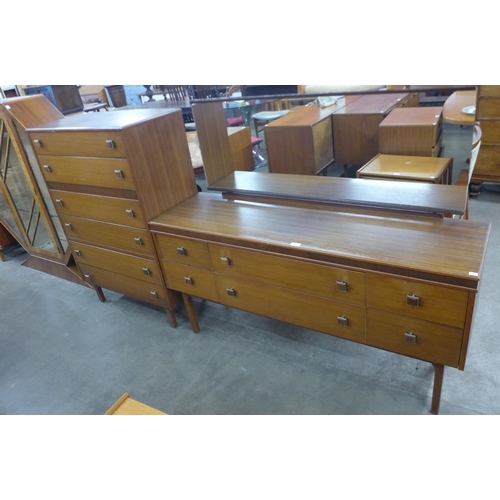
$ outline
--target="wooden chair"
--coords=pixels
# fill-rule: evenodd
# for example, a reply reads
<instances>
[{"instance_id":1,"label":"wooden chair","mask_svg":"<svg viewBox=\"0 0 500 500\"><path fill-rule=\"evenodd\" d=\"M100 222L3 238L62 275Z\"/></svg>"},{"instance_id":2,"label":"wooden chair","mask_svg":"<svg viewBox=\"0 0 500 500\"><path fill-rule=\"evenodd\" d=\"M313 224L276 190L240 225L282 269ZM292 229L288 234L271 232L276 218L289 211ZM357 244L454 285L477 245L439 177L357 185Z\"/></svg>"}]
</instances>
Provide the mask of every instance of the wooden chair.
<instances>
[{"instance_id":1,"label":"wooden chair","mask_svg":"<svg viewBox=\"0 0 500 500\"><path fill-rule=\"evenodd\" d=\"M473 140L470 160L469 161L469 169L463 169L459 174L457 180L455 184L461 186L466 186L466 209L464 214L463 219L469 219L469 205L468 201L469 195L469 187L475 165L479 152L481 144L482 135L482 131L479 124L475 123L473 131Z\"/></svg>"},{"instance_id":2,"label":"wooden chair","mask_svg":"<svg viewBox=\"0 0 500 500\"><path fill-rule=\"evenodd\" d=\"M193 99L203 99L216 98L220 97L219 92L216 85L192 85L193 95Z\"/></svg>"},{"instance_id":3,"label":"wooden chair","mask_svg":"<svg viewBox=\"0 0 500 500\"><path fill-rule=\"evenodd\" d=\"M189 96L188 91L186 86L178 85L159 85L160 89L163 95L165 100L170 101L178 101L176 102L185 101L189 101Z\"/></svg>"}]
</instances>

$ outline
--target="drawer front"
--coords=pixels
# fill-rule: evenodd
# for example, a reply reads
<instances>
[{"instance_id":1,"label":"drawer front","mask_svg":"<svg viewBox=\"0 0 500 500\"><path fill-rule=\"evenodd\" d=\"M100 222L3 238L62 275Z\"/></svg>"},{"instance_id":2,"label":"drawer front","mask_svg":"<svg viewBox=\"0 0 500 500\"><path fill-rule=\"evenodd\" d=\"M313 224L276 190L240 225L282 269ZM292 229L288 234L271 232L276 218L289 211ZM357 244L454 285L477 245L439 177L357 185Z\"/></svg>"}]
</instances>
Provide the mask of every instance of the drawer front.
<instances>
[{"instance_id":1,"label":"drawer front","mask_svg":"<svg viewBox=\"0 0 500 500\"><path fill-rule=\"evenodd\" d=\"M402 279L371 275L367 275L366 279L367 289L367 307L388 311L415 318L453 326L463 329L469 297L467 292Z\"/></svg>"},{"instance_id":2,"label":"drawer front","mask_svg":"<svg viewBox=\"0 0 500 500\"><path fill-rule=\"evenodd\" d=\"M367 309L367 344L377 348L431 362L454 367L458 366L463 334L461 329L449 326L416 319L376 310Z\"/></svg>"},{"instance_id":3,"label":"drawer front","mask_svg":"<svg viewBox=\"0 0 500 500\"><path fill-rule=\"evenodd\" d=\"M100 157L113 158L127 158L125 147L118 132L112 131L59 131L57 132L31 132L30 137L37 155L76 156Z\"/></svg>"},{"instance_id":4,"label":"drawer front","mask_svg":"<svg viewBox=\"0 0 500 500\"><path fill-rule=\"evenodd\" d=\"M500 97L500 85L479 85L478 88L478 95L485 96L487 95Z\"/></svg>"},{"instance_id":5,"label":"drawer front","mask_svg":"<svg viewBox=\"0 0 500 500\"><path fill-rule=\"evenodd\" d=\"M170 307L170 301L167 295L167 291L159 284L148 283L106 270L87 265L87 264L80 263L78 264L84 278L89 284L98 286L156 305L163 307Z\"/></svg>"},{"instance_id":6,"label":"drawer front","mask_svg":"<svg viewBox=\"0 0 500 500\"><path fill-rule=\"evenodd\" d=\"M54 182L88 186L94 186L130 190L134 190L135 187L128 161L124 159L94 158L38 155L38 159L46 182Z\"/></svg>"},{"instance_id":7,"label":"drawer front","mask_svg":"<svg viewBox=\"0 0 500 500\"><path fill-rule=\"evenodd\" d=\"M158 249L162 259L172 261L205 269L212 270L212 264L207 244L193 240L187 239L180 237L155 234Z\"/></svg>"},{"instance_id":8,"label":"drawer front","mask_svg":"<svg viewBox=\"0 0 500 500\"><path fill-rule=\"evenodd\" d=\"M476 120L498 119L500 115L500 98L479 98L477 101Z\"/></svg>"},{"instance_id":9,"label":"drawer front","mask_svg":"<svg viewBox=\"0 0 500 500\"><path fill-rule=\"evenodd\" d=\"M479 174L494 175L498 176L500 173L500 146L490 146L481 144L474 170L473 176Z\"/></svg>"},{"instance_id":10,"label":"drawer front","mask_svg":"<svg viewBox=\"0 0 500 500\"><path fill-rule=\"evenodd\" d=\"M496 121L486 122L486 121L481 123L481 131L482 133L481 138L481 142L482 146L489 144L500 145L500 121Z\"/></svg>"},{"instance_id":11,"label":"drawer front","mask_svg":"<svg viewBox=\"0 0 500 500\"><path fill-rule=\"evenodd\" d=\"M167 285L169 289L186 293L193 296L206 299L215 302L219 302L219 299L213 273L207 270L167 261L162 261L162 265Z\"/></svg>"},{"instance_id":12,"label":"drawer front","mask_svg":"<svg viewBox=\"0 0 500 500\"><path fill-rule=\"evenodd\" d=\"M225 305L318 331L365 344L365 308L338 302L293 291L218 274L214 274L218 292L220 303Z\"/></svg>"},{"instance_id":13,"label":"drawer front","mask_svg":"<svg viewBox=\"0 0 500 500\"><path fill-rule=\"evenodd\" d=\"M59 215L79 216L83 214L89 219L147 229L147 224L143 219L142 211L137 200L133 200L122 198L117 198L64 191L52 190L50 194Z\"/></svg>"},{"instance_id":14,"label":"drawer front","mask_svg":"<svg viewBox=\"0 0 500 500\"><path fill-rule=\"evenodd\" d=\"M151 238L147 230L143 229L110 224L76 217L66 216L61 216L60 220L65 230L66 234L70 240L76 239L107 246L123 250L150 256L154 258L155 252Z\"/></svg>"},{"instance_id":15,"label":"drawer front","mask_svg":"<svg viewBox=\"0 0 500 500\"><path fill-rule=\"evenodd\" d=\"M138 257L128 255L111 250L100 248L77 242L70 242L70 246L77 264L85 264L136 279L151 283L158 284L162 282L161 276L155 261Z\"/></svg>"},{"instance_id":16,"label":"drawer front","mask_svg":"<svg viewBox=\"0 0 500 500\"><path fill-rule=\"evenodd\" d=\"M264 283L326 298L363 306L365 305L365 274L361 273L314 264L242 250L210 244L209 247L215 272Z\"/></svg>"}]
</instances>

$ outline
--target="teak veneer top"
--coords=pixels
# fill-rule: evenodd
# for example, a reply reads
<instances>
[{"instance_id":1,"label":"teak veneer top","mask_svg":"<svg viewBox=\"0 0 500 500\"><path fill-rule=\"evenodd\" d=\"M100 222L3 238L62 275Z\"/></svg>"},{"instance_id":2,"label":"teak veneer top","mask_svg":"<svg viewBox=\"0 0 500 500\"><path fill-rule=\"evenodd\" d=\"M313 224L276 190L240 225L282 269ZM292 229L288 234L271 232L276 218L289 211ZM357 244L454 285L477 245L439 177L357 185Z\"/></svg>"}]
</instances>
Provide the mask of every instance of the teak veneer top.
<instances>
[{"instance_id":1,"label":"teak veneer top","mask_svg":"<svg viewBox=\"0 0 500 500\"><path fill-rule=\"evenodd\" d=\"M436 125L443 112L443 107L406 107L404 108L395 108L384 120L380 126L409 126L414 127Z\"/></svg>"},{"instance_id":2,"label":"teak veneer top","mask_svg":"<svg viewBox=\"0 0 500 500\"><path fill-rule=\"evenodd\" d=\"M282 197L294 200L305 200L361 207L371 207L442 214L453 214L462 215L465 211L466 197L462 186L404 182L395 182L388 180L377 180L334 177L326 177L250 172L233 172L207 188L210 190L238 194L259 196ZM446 166L450 160L442 159L418 157L424 166L429 163L433 165L444 163ZM415 161L416 157L408 157ZM400 166L402 156L399 161Z\"/></svg>"},{"instance_id":3,"label":"teak veneer top","mask_svg":"<svg viewBox=\"0 0 500 500\"><path fill-rule=\"evenodd\" d=\"M49 122L29 128L28 132L37 132L64 131L109 130L119 130L143 122L175 112L179 112L181 110L175 109L139 109L123 111L111 111L104 113L84 113L65 117L62 119Z\"/></svg>"},{"instance_id":4,"label":"teak veneer top","mask_svg":"<svg viewBox=\"0 0 500 500\"><path fill-rule=\"evenodd\" d=\"M374 94L364 95L343 107L333 114L335 115L354 114L360 114L364 115L369 114L386 114L402 100L408 95L408 93L396 94L397 93L386 94L380 93L382 94Z\"/></svg>"},{"instance_id":5,"label":"teak veneer top","mask_svg":"<svg viewBox=\"0 0 500 500\"><path fill-rule=\"evenodd\" d=\"M329 263L449 284L477 290L491 225L485 223L446 218L442 219L419 217L409 218L383 217L375 209L372 215L362 215L345 212L334 212L237 200L227 200L214 193L199 193L149 222L150 228L154 231L201 239L215 243L235 245Z\"/></svg>"}]
</instances>

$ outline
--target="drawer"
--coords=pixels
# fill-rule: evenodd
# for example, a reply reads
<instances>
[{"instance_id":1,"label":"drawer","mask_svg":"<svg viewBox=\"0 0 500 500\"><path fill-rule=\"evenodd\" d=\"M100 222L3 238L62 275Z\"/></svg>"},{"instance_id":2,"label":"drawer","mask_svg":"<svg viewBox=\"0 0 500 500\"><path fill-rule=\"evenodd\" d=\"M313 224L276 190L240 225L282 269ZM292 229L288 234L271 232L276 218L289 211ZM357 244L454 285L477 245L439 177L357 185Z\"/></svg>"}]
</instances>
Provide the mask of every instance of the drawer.
<instances>
[{"instance_id":1,"label":"drawer","mask_svg":"<svg viewBox=\"0 0 500 500\"><path fill-rule=\"evenodd\" d=\"M500 86L498 85L479 85L478 88L478 95L485 96L493 96L500 97Z\"/></svg>"},{"instance_id":2,"label":"drawer","mask_svg":"<svg viewBox=\"0 0 500 500\"><path fill-rule=\"evenodd\" d=\"M388 311L403 315L453 326L463 329L468 302L468 292L412 281L375 275L367 275L366 279L367 293L367 307Z\"/></svg>"},{"instance_id":3,"label":"drawer","mask_svg":"<svg viewBox=\"0 0 500 500\"><path fill-rule=\"evenodd\" d=\"M113 131L74 131L42 132L35 131L30 133L30 138L37 155L76 156L102 157L111 158L126 158L125 146L122 142L119 132Z\"/></svg>"},{"instance_id":4,"label":"drawer","mask_svg":"<svg viewBox=\"0 0 500 500\"><path fill-rule=\"evenodd\" d=\"M490 146L481 144L474 170L473 175L483 174L490 175L500 175L500 146Z\"/></svg>"},{"instance_id":5,"label":"drawer","mask_svg":"<svg viewBox=\"0 0 500 500\"><path fill-rule=\"evenodd\" d=\"M365 309L362 307L330 300L272 286L257 283L237 278L214 274L218 292L220 303L232 307L297 325L303 327L365 344Z\"/></svg>"},{"instance_id":6,"label":"drawer","mask_svg":"<svg viewBox=\"0 0 500 500\"><path fill-rule=\"evenodd\" d=\"M162 265L168 289L176 290L193 296L209 300L215 302L219 302L219 299L213 273L207 270L167 261L162 261Z\"/></svg>"},{"instance_id":7,"label":"drawer","mask_svg":"<svg viewBox=\"0 0 500 500\"><path fill-rule=\"evenodd\" d=\"M133 256L117 252L112 250L100 248L77 242L70 242L70 246L77 264L85 264L125 276L151 283L160 284L162 281L161 276L155 261L148 259Z\"/></svg>"},{"instance_id":8,"label":"drawer","mask_svg":"<svg viewBox=\"0 0 500 500\"><path fill-rule=\"evenodd\" d=\"M143 229L117 225L81 218L69 216L60 216L60 220L65 230L67 237L71 240L76 239L107 246L135 253L147 255L154 258L155 252L151 238L147 230Z\"/></svg>"},{"instance_id":9,"label":"drawer","mask_svg":"<svg viewBox=\"0 0 500 500\"><path fill-rule=\"evenodd\" d=\"M481 142L482 146L490 144L496 145L500 145L500 121L493 121L489 122L485 121L480 124L482 133L481 138Z\"/></svg>"},{"instance_id":10,"label":"drawer","mask_svg":"<svg viewBox=\"0 0 500 500\"><path fill-rule=\"evenodd\" d=\"M212 266L208 245L205 243L180 237L155 234L158 250L163 260L168 260L201 268L211 270Z\"/></svg>"},{"instance_id":11,"label":"drawer","mask_svg":"<svg viewBox=\"0 0 500 500\"><path fill-rule=\"evenodd\" d=\"M142 211L138 201L124 198L119 198L66 191L51 190L50 195L59 215L77 216L84 214L89 219L147 229L147 224L143 219Z\"/></svg>"},{"instance_id":12,"label":"drawer","mask_svg":"<svg viewBox=\"0 0 500 500\"><path fill-rule=\"evenodd\" d=\"M454 367L458 367L460 353L462 342L463 331L458 328L375 310L367 309L367 331L366 340L368 345L396 353L435 363Z\"/></svg>"},{"instance_id":13,"label":"drawer","mask_svg":"<svg viewBox=\"0 0 500 500\"><path fill-rule=\"evenodd\" d=\"M500 115L500 98L490 98L486 97L477 99L476 120L498 119Z\"/></svg>"},{"instance_id":14,"label":"drawer","mask_svg":"<svg viewBox=\"0 0 500 500\"><path fill-rule=\"evenodd\" d=\"M365 306L365 273L351 271L279 257L210 244L209 247L215 272L242 278L326 298Z\"/></svg>"},{"instance_id":15,"label":"drawer","mask_svg":"<svg viewBox=\"0 0 500 500\"><path fill-rule=\"evenodd\" d=\"M150 283L135 279L85 264L79 262L79 267L85 281L92 285L98 286L156 305L163 307L170 307L170 302L166 290L162 285Z\"/></svg>"},{"instance_id":16,"label":"drawer","mask_svg":"<svg viewBox=\"0 0 500 500\"><path fill-rule=\"evenodd\" d=\"M53 182L64 183L87 186L94 186L130 190L135 190L135 187L128 161L124 159L51 156L39 155L38 158L44 177L47 182Z\"/></svg>"}]
</instances>

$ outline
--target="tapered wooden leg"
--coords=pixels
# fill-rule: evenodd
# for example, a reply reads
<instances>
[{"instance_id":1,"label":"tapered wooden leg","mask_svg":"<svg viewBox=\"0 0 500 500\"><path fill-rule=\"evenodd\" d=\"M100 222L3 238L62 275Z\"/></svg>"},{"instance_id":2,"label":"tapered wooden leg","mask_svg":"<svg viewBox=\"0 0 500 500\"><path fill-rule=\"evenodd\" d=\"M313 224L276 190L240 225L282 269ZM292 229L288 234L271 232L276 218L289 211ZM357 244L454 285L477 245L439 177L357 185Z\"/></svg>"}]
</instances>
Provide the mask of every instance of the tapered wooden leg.
<instances>
[{"instance_id":1,"label":"tapered wooden leg","mask_svg":"<svg viewBox=\"0 0 500 500\"><path fill-rule=\"evenodd\" d=\"M0 260L4 262L6 261L5 255L4 254L0 248Z\"/></svg>"},{"instance_id":2,"label":"tapered wooden leg","mask_svg":"<svg viewBox=\"0 0 500 500\"><path fill-rule=\"evenodd\" d=\"M166 311L170 321L172 327L175 328L178 326L177 323L176 317L174 311L170 309L166 309Z\"/></svg>"},{"instance_id":3,"label":"tapered wooden leg","mask_svg":"<svg viewBox=\"0 0 500 500\"><path fill-rule=\"evenodd\" d=\"M437 415L439 410L444 372L444 365L436 364L432 363L435 370L434 383L432 400L431 409L431 413Z\"/></svg>"},{"instance_id":4,"label":"tapered wooden leg","mask_svg":"<svg viewBox=\"0 0 500 500\"><path fill-rule=\"evenodd\" d=\"M100 301L102 302L106 302L106 299L101 287L97 286L94 286L94 289L96 292Z\"/></svg>"},{"instance_id":5,"label":"tapered wooden leg","mask_svg":"<svg viewBox=\"0 0 500 500\"><path fill-rule=\"evenodd\" d=\"M197 318L196 312L193 305L191 296L187 294L183 293L182 294L184 302L188 315L193 331L194 332L199 334L200 330Z\"/></svg>"}]
</instances>

